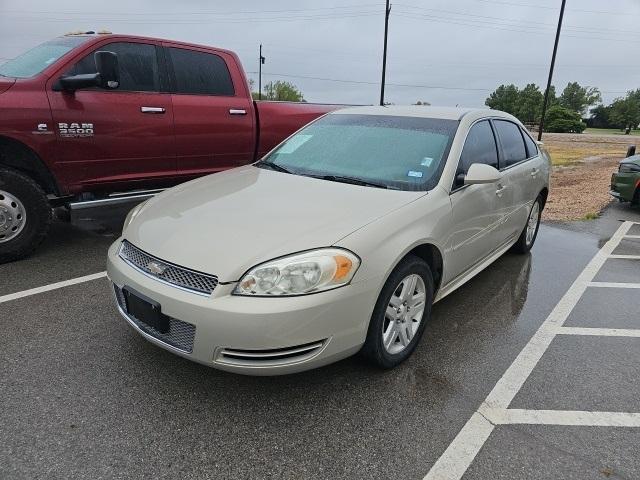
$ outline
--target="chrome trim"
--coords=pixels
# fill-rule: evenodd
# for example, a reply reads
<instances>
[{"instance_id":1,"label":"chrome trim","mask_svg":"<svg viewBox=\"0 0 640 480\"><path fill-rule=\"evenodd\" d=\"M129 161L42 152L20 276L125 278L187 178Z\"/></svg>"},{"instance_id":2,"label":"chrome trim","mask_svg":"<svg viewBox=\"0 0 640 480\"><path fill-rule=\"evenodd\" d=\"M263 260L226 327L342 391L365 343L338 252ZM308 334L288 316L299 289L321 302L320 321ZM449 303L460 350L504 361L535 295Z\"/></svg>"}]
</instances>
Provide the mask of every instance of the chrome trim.
<instances>
[{"instance_id":1,"label":"chrome trim","mask_svg":"<svg viewBox=\"0 0 640 480\"><path fill-rule=\"evenodd\" d=\"M253 361L250 356L245 360L238 358L236 359L232 357L225 358L225 352L228 351L230 355L236 355L233 348L229 347L218 347L214 354L214 364L247 369L252 369L273 368L286 367L307 362L322 354L329 344L332 338L330 337L322 341L313 342L312 346L315 346L315 350L304 350L311 345L301 347L303 351L308 353L289 358L269 360L269 357L261 357L265 359L260 361L260 357L256 355ZM277 354L281 355L287 355L292 352L298 349L293 346L290 351L285 348ZM257 355L261 351L256 351Z\"/></svg>"},{"instance_id":2,"label":"chrome trim","mask_svg":"<svg viewBox=\"0 0 640 480\"><path fill-rule=\"evenodd\" d=\"M238 350L225 348L221 351L221 355L227 356L228 355L236 357L242 357L256 359L279 357L285 355L294 355L298 353L309 352L322 347L324 342L320 341L312 344L301 347L289 349L284 349L276 351L271 351L257 350L253 351L247 350Z\"/></svg>"},{"instance_id":3,"label":"chrome trim","mask_svg":"<svg viewBox=\"0 0 640 480\"><path fill-rule=\"evenodd\" d=\"M137 271L149 278L169 286L189 293L207 297L211 296L213 291L208 293L192 289L169 282L142 269L133 263L127 258L121 255L125 240L123 240L118 249L118 258L119 258ZM146 255L164 264L189 272L211 278L215 278L218 282L216 286L220 284L220 283L216 275L210 275L187 268L178 265L161 259L143 251L134 246L134 247L142 252Z\"/></svg>"},{"instance_id":4,"label":"chrome trim","mask_svg":"<svg viewBox=\"0 0 640 480\"><path fill-rule=\"evenodd\" d=\"M165 108L161 107L155 107L141 106L140 109L141 113L162 114L166 112Z\"/></svg>"},{"instance_id":5,"label":"chrome trim","mask_svg":"<svg viewBox=\"0 0 640 480\"><path fill-rule=\"evenodd\" d=\"M69 208L72 210L79 210L109 205L115 205L128 203L133 200L144 200L155 196L158 192L154 193L146 193L127 196L122 195L120 196L102 199L79 202L73 202L69 203Z\"/></svg>"},{"instance_id":6,"label":"chrome trim","mask_svg":"<svg viewBox=\"0 0 640 480\"><path fill-rule=\"evenodd\" d=\"M230 109L229 112L230 115L246 115L247 113L248 112L244 109Z\"/></svg>"}]
</instances>

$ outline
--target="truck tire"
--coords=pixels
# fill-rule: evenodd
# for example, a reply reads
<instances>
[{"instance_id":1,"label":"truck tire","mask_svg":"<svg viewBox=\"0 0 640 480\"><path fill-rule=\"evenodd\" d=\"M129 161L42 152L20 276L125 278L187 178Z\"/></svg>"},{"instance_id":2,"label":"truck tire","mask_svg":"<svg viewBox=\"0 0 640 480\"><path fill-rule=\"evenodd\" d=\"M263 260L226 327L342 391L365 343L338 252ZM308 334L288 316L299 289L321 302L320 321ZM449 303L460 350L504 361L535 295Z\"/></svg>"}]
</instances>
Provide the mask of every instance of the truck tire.
<instances>
[{"instance_id":1,"label":"truck tire","mask_svg":"<svg viewBox=\"0 0 640 480\"><path fill-rule=\"evenodd\" d=\"M18 260L28 255L38 247L47 235L52 221L52 209L42 188L32 179L18 171L4 167L0 167L0 264Z\"/></svg>"}]
</instances>

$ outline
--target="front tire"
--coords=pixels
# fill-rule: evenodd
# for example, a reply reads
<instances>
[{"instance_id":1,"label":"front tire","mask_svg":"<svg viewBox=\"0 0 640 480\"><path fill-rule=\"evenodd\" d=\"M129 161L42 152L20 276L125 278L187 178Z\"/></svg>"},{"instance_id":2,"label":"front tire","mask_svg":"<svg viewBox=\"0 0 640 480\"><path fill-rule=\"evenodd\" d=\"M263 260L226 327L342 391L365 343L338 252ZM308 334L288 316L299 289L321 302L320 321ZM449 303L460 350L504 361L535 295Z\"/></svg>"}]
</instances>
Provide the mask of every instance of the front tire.
<instances>
[{"instance_id":1,"label":"front tire","mask_svg":"<svg viewBox=\"0 0 640 480\"><path fill-rule=\"evenodd\" d=\"M513 245L512 250L517 253L524 254L528 253L534 245L538 233L542 209L542 199L539 195L534 202L530 211L527 221L527 223L515 244Z\"/></svg>"},{"instance_id":2,"label":"front tire","mask_svg":"<svg viewBox=\"0 0 640 480\"><path fill-rule=\"evenodd\" d=\"M430 317L434 291L433 277L427 262L417 257L408 255L392 272L379 295L370 322L366 340L361 353L372 363L381 368L392 368L400 364L412 354L421 338L426 324Z\"/></svg>"},{"instance_id":3,"label":"front tire","mask_svg":"<svg viewBox=\"0 0 640 480\"><path fill-rule=\"evenodd\" d=\"M0 264L21 259L37 248L47 235L52 221L52 210L45 194L41 187L29 177L15 170L0 166Z\"/></svg>"}]
</instances>

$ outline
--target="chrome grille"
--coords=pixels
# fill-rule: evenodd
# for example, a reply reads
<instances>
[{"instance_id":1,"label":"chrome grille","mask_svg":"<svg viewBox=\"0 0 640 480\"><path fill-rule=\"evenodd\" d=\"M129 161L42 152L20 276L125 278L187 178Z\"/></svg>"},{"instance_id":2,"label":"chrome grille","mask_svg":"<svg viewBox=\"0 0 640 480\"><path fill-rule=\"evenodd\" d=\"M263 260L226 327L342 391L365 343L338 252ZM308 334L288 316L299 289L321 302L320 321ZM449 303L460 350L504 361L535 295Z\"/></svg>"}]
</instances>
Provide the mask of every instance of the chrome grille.
<instances>
[{"instance_id":1,"label":"chrome grille","mask_svg":"<svg viewBox=\"0 0 640 480\"><path fill-rule=\"evenodd\" d=\"M189 323L170 317L170 327L167 333L160 332L146 323L140 321L130 314L128 312L125 296L121 288L114 284L115 295L118 304L129 320L134 323L136 327L151 336L169 345L186 353L192 353L196 327Z\"/></svg>"},{"instance_id":2,"label":"chrome grille","mask_svg":"<svg viewBox=\"0 0 640 480\"><path fill-rule=\"evenodd\" d=\"M211 294L218 283L218 279L215 275L210 275L198 272L182 267L173 264L157 258L139 249L124 239L120 248L119 255L121 258L132 266L149 276L178 287L203 294Z\"/></svg>"}]
</instances>

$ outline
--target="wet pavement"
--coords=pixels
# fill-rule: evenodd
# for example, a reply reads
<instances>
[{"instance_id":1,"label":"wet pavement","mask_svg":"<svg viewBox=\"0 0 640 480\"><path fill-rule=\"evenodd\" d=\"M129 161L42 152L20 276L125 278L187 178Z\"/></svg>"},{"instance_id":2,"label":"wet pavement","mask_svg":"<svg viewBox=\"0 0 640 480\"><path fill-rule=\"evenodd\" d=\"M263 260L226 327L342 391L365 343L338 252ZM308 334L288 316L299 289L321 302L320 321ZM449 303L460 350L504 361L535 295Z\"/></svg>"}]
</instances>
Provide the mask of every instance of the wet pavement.
<instances>
[{"instance_id":1,"label":"wet pavement","mask_svg":"<svg viewBox=\"0 0 640 480\"><path fill-rule=\"evenodd\" d=\"M624 220L640 221L639 211L613 204L599 220L568 225L543 225L532 253L524 256L508 254L435 306L419 348L409 360L393 371L378 371L356 357L313 371L282 377L245 377L214 370L179 358L142 340L117 314L105 278L0 303L4 332L0 339L0 428L0 478L371 478L420 479L427 474L587 265ZM640 478L639 428L544 425L498 425L464 474L464 479ZM640 412L640 337L557 336L513 400L512 408ZM32 257L22 262L0 266L0 296L104 270L106 248L118 235L124 212L110 212L110 216L83 224L83 229L59 223L47 243ZM639 329L640 289L588 288L566 320L565 326ZM608 259L595 280L610 282L640 282L640 270L630 259ZM627 239L614 254L640 255L633 239ZM640 235L638 224L628 234Z\"/></svg>"}]
</instances>

